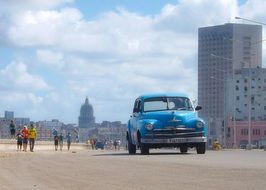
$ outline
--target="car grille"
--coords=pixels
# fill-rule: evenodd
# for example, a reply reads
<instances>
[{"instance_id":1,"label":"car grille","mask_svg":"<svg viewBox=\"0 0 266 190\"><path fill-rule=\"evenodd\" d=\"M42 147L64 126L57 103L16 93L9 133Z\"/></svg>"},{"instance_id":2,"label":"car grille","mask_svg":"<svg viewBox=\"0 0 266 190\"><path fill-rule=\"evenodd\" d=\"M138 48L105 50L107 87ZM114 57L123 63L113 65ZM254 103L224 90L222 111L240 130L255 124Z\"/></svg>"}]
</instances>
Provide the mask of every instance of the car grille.
<instances>
[{"instance_id":1,"label":"car grille","mask_svg":"<svg viewBox=\"0 0 266 190\"><path fill-rule=\"evenodd\" d=\"M196 129L194 128L165 128L163 129L154 129L151 133L147 134L146 135L147 138L176 138L193 137L201 137L203 136L203 132L201 131L196 131Z\"/></svg>"}]
</instances>

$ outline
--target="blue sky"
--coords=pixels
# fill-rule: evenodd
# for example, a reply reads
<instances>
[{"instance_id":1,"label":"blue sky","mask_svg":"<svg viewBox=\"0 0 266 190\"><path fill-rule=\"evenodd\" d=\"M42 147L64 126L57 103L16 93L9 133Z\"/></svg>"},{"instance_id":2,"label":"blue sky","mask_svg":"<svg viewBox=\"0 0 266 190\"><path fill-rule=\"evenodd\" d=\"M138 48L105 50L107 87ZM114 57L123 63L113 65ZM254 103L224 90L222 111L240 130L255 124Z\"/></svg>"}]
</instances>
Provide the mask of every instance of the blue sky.
<instances>
[{"instance_id":1,"label":"blue sky","mask_svg":"<svg viewBox=\"0 0 266 190\"><path fill-rule=\"evenodd\" d=\"M197 99L197 31L198 27L223 24L227 22L239 22L233 18L239 16L262 21L266 20L265 8L266 4L263 0L238 1L234 0L178 0L148 0L144 1L134 0L103 0L99 1L71 0L26 0L22 2L18 0L8 1L2 0L0 4L0 103L0 117L6 110L15 111L15 116L22 117L30 117L33 121L59 119L66 123L77 123L80 107L87 95L94 108L97 123L106 120L112 121L119 120L126 122L131 113L134 99L141 94L152 92L184 92L190 95L193 99Z\"/></svg>"},{"instance_id":2,"label":"blue sky","mask_svg":"<svg viewBox=\"0 0 266 190\"><path fill-rule=\"evenodd\" d=\"M169 4L173 4L177 3L177 0L146 0L142 1L136 0L138 1L126 0L109 0L93 1L79 0L74 3L74 6L77 6L84 14L87 18L91 18L96 17L101 13L107 12L111 10L115 10L118 7L122 7L126 9L131 12L133 12L144 15L151 15L158 14L161 10L164 5Z\"/></svg>"}]
</instances>

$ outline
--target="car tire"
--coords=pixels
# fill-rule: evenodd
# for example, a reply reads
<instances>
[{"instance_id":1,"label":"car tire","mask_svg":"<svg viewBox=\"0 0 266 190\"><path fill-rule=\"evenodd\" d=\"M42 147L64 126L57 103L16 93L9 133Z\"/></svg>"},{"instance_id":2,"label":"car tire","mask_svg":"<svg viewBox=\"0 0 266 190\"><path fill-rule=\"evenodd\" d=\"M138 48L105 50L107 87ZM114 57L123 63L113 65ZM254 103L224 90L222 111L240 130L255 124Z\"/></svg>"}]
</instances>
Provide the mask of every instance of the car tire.
<instances>
[{"instance_id":1,"label":"car tire","mask_svg":"<svg viewBox=\"0 0 266 190\"><path fill-rule=\"evenodd\" d=\"M188 152L188 147L186 146L181 146L180 148L180 152L183 154Z\"/></svg>"},{"instance_id":2,"label":"car tire","mask_svg":"<svg viewBox=\"0 0 266 190\"><path fill-rule=\"evenodd\" d=\"M145 144L141 143L140 146L140 151L142 155L148 155L149 153L149 147Z\"/></svg>"},{"instance_id":3,"label":"car tire","mask_svg":"<svg viewBox=\"0 0 266 190\"><path fill-rule=\"evenodd\" d=\"M132 144L129 139L128 141L128 150L129 154L136 154L136 145Z\"/></svg>"},{"instance_id":4,"label":"car tire","mask_svg":"<svg viewBox=\"0 0 266 190\"><path fill-rule=\"evenodd\" d=\"M197 152L197 154L205 154L206 150L206 143L199 143L196 148Z\"/></svg>"}]
</instances>

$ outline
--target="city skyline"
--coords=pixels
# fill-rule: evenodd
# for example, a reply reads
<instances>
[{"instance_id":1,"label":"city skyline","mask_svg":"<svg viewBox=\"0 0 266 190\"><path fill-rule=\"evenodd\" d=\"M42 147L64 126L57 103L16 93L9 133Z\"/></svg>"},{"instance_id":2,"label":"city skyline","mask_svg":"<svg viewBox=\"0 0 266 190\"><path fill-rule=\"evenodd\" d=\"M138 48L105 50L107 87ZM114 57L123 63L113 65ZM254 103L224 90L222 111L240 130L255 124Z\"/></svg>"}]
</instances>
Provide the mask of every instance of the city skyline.
<instances>
[{"instance_id":1,"label":"city skyline","mask_svg":"<svg viewBox=\"0 0 266 190\"><path fill-rule=\"evenodd\" d=\"M152 92L176 91L188 93L193 99L197 99L197 31L199 27L203 27L222 24L229 22L242 22L235 20L235 16L240 16L261 21L266 21L266 14L262 7L266 6L264 1L214 1L209 0L199 1L179 1L167 0L154 3L150 1L142 2L118 1L110 3L103 1L105 6L90 2L69 0L47 1L32 1L26 0L23 5L18 1L5 2L0 0L0 20L2 24L0 28L0 41L2 45L0 49L0 114L7 110L12 110L21 117L29 117L35 120L49 120L56 118L67 123L78 123L79 108L87 95L94 109L96 122L105 120L126 122L131 114L133 103L136 97L142 94ZM263 66L265 66L265 47L263 43Z\"/></svg>"}]
</instances>

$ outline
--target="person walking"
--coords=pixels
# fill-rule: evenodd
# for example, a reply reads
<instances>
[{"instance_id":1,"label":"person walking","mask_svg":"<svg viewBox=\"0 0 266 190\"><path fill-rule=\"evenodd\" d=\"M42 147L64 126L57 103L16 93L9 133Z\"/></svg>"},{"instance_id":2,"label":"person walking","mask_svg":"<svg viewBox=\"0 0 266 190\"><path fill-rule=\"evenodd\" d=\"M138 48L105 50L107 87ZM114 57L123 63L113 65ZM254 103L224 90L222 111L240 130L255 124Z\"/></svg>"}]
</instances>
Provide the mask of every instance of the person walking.
<instances>
[{"instance_id":1,"label":"person walking","mask_svg":"<svg viewBox=\"0 0 266 190\"><path fill-rule=\"evenodd\" d=\"M23 138L21 133L20 130L16 136L17 136L17 151L21 151L22 149L22 144Z\"/></svg>"},{"instance_id":2,"label":"person walking","mask_svg":"<svg viewBox=\"0 0 266 190\"><path fill-rule=\"evenodd\" d=\"M94 150L94 140L92 139L90 139L90 142L92 150Z\"/></svg>"},{"instance_id":3,"label":"person walking","mask_svg":"<svg viewBox=\"0 0 266 190\"><path fill-rule=\"evenodd\" d=\"M117 141L115 139L113 143L115 150L117 150Z\"/></svg>"},{"instance_id":4,"label":"person walking","mask_svg":"<svg viewBox=\"0 0 266 190\"><path fill-rule=\"evenodd\" d=\"M12 140L12 138L15 139L15 134L16 130L15 129L16 127L14 121L15 120L11 120L9 127L10 131L10 136Z\"/></svg>"},{"instance_id":5,"label":"person walking","mask_svg":"<svg viewBox=\"0 0 266 190\"><path fill-rule=\"evenodd\" d=\"M117 149L120 150L121 142L121 140L118 140L117 143Z\"/></svg>"},{"instance_id":6,"label":"person walking","mask_svg":"<svg viewBox=\"0 0 266 190\"><path fill-rule=\"evenodd\" d=\"M58 149L59 138L56 134L56 136L54 136L54 141L55 151L59 150Z\"/></svg>"},{"instance_id":7,"label":"person walking","mask_svg":"<svg viewBox=\"0 0 266 190\"><path fill-rule=\"evenodd\" d=\"M60 133L59 138L59 143L60 149L62 152L63 146L63 142L64 138L62 133Z\"/></svg>"},{"instance_id":8,"label":"person walking","mask_svg":"<svg viewBox=\"0 0 266 190\"><path fill-rule=\"evenodd\" d=\"M54 127L52 133L54 136L58 136L58 132Z\"/></svg>"},{"instance_id":9,"label":"person walking","mask_svg":"<svg viewBox=\"0 0 266 190\"><path fill-rule=\"evenodd\" d=\"M23 147L23 151L25 151L26 153L27 149L28 139L29 135L29 131L27 127L28 126L24 126L22 132L23 141L22 139Z\"/></svg>"},{"instance_id":10,"label":"person walking","mask_svg":"<svg viewBox=\"0 0 266 190\"><path fill-rule=\"evenodd\" d=\"M37 137L37 131L33 124L30 125L29 133L29 137L30 151L33 152L34 152L33 149L34 149L35 141Z\"/></svg>"},{"instance_id":11,"label":"person walking","mask_svg":"<svg viewBox=\"0 0 266 190\"><path fill-rule=\"evenodd\" d=\"M97 141L96 139L93 139L93 145L94 149L96 149L96 145Z\"/></svg>"},{"instance_id":12,"label":"person walking","mask_svg":"<svg viewBox=\"0 0 266 190\"><path fill-rule=\"evenodd\" d=\"M67 144L68 152L70 149L71 141L72 141L70 132L68 132L67 137L66 135Z\"/></svg>"}]
</instances>

